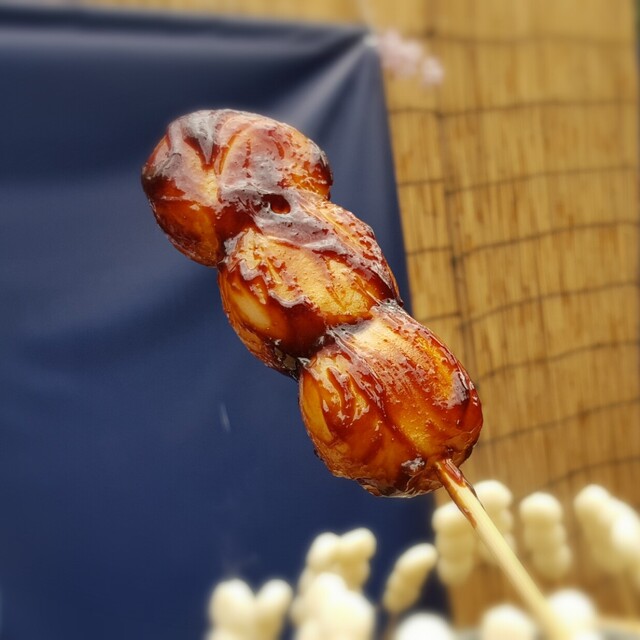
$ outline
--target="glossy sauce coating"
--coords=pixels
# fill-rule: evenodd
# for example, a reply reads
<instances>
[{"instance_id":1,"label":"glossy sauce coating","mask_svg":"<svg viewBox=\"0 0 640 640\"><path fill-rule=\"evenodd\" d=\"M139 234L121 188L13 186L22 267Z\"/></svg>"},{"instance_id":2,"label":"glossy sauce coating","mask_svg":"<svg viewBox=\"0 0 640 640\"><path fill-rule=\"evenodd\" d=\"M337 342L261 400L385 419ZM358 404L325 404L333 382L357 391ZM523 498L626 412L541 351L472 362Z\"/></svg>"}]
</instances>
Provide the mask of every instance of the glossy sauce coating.
<instances>
[{"instance_id":1,"label":"glossy sauce coating","mask_svg":"<svg viewBox=\"0 0 640 640\"><path fill-rule=\"evenodd\" d=\"M225 110L196 112L173 122L143 168L143 184L157 220L177 248L195 261L217 268L222 301L231 325L249 350L269 366L300 380L300 404L305 424L318 453L334 474L354 479L375 495L416 495L440 487L432 466L436 460L450 460L458 466L469 456L482 426L482 414L476 390L459 362L437 338L402 309L396 282L370 228L353 214L328 201L332 177L326 158L316 145L290 126L253 114Z\"/></svg>"},{"instance_id":2,"label":"glossy sauce coating","mask_svg":"<svg viewBox=\"0 0 640 640\"><path fill-rule=\"evenodd\" d=\"M397 285L368 226L343 209L317 196L298 196L290 194L291 208L288 214L278 214L276 222L263 214L256 222L257 226L241 232L227 247L227 254L219 265L219 282L223 305L232 325L247 347L271 367L297 375L297 358L310 358L325 340L328 329L337 325L354 323L370 317L370 308L385 300L399 300Z\"/></svg>"},{"instance_id":3,"label":"glossy sauce coating","mask_svg":"<svg viewBox=\"0 0 640 640\"><path fill-rule=\"evenodd\" d=\"M221 112L197 112L173 122L143 169L143 183L158 222L178 249L199 263L218 267L223 306L232 326L249 350L271 367L295 377L298 372L298 358L311 356L323 341L327 328L368 318L370 306L387 299L400 300L397 285L369 226L328 199L331 175L324 153L313 143L293 128L259 116L226 110Z\"/></svg>"},{"instance_id":4,"label":"glossy sauce coating","mask_svg":"<svg viewBox=\"0 0 640 640\"><path fill-rule=\"evenodd\" d=\"M284 207L282 198L287 189L301 190L328 198L333 178L325 155L313 142L291 127L258 115L228 110L196 112L179 118L170 125L143 168L142 177L143 186L158 222L175 246L193 260L214 267L224 255L223 243L252 224L254 214L273 206L276 210Z\"/></svg>"},{"instance_id":5,"label":"glossy sauce coating","mask_svg":"<svg viewBox=\"0 0 640 640\"><path fill-rule=\"evenodd\" d=\"M433 470L433 461L448 459L459 466L470 454L482 427L482 417L478 395L465 370L441 341L394 303L386 303L373 308L372 319L353 326L342 326L331 330L332 344L324 348L305 366L300 379L300 405L307 429L320 455L334 473L356 479L371 492L384 495L409 495L423 493L441 486Z\"/></svg>"}]
</instances>

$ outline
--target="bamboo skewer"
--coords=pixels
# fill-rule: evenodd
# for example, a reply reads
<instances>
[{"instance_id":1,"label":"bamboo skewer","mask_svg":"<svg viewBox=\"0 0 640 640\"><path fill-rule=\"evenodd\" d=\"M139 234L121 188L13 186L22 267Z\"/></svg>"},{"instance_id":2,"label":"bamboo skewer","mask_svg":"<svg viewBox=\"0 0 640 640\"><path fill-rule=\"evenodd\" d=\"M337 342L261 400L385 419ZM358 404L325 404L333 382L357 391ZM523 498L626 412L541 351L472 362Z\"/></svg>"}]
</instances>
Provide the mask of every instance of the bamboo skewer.
<instances>
[{"instance_id":1,"label":"bamboo skewer","mask_svg":"<svg viewBox=\"0 0 640 640\"><path fill-rule=\"evenodd\" d=\"M449 460L443 460L435 464L438 477L454 502L472 525L482 540L494 555L499 565L543 628L550 640L570 640L570 634L551 609L549 604L487 514L472 488L460 470Z\"/></svg>"}]
</instances>

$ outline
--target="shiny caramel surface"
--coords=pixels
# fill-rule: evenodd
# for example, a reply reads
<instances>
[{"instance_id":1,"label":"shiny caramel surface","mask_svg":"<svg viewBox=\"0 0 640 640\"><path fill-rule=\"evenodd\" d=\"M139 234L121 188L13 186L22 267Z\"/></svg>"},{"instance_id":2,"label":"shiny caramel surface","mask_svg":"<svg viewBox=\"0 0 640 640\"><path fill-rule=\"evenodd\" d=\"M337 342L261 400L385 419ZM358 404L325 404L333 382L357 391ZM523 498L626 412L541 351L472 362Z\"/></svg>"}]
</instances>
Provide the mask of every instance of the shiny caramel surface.
<instances>
[{"instance_id":1,"label":"shiny caramel surface","mask_svg":"<svg viewBox=\"0 0 640 640\"><path fill-rule=\"evenodd\" d=\"M396 282L371 230L362 220L328 200L332 177L325 155L315 144L292 127L257 115L224 110L195 112L172 123L144 166L142 181L157 221L178 249L199 263L216 267L223 306L233 328L248 349L270 367L300 380L300 405L305 424L320 457L335 475L351 478L376 495L407 496L428 492L440 486L432 466L436 460L449 460L458 466L469 456L483 426L480 402L469 376L443 343L402 309Z\"/></svg>"},{"instance_id":2,"label":"shiny caramel surface","mask_svg":"<svg viewBox=\"0 0 640 640\"><path fill-rule=\"evenodd\" d=\"M434 461L447 458L459 465L470 455L482 425L482 416L477 392L463 367L439 339L394 303L385 303L372 309L372 318L357 325L337 327L331 330L332 344L324 348L305 366L300 379L300 404L305 423L319 453L334 474L356 479L372 493L384 495L409 495L421 493L441 486L432 468Z\"/></svg>"},{"instance_id":3,"label":"shiny caramel surface","mask_svg":"<svg viewBox=\"0 0 640 640\"><path fill-rule=\"evenodd\" d=\"M323 151L295 129L260 116L227 110L218 112L197 112L173 122L143 169L143 183L158 222L178 249L199 263L219 267L219 282L223 304L233 328L250 351L270 366L296 377L299 357L310 357L322 342L329 327L368 318L370 306L387 299L399 299L396 282L369 226L328 199L332 176Z\"/></svg>"},{"instance_id":4,"label":"shiny caramel surface","mask_svg":"<svg viewBox=\"0 0 640 640\"><path fill-rule=\"evenodd\" d=\"M292 358L311 357L323 342L329 328L343 324L350 324L370 317L370 308L384 300L399 300L396 283L369 228L347 211L317 196L301 198L290 194L291 209L286 213L278 214L263 212L256 218L256 227L245 230L227 245L228 252L219 265L219 283L224 308L234 328L251 351L272 367L296 373L297 364Z\"/></svg>"},{"instance_id":5,"label":"shiny caramel surface","mask_svg":"<svg viewBox=\"0 0 640 640\"><path fill-rule=\"evenodd\" d=\"M177 248L193 260L214 267L223 256L223 243L253 223L252 216L266 208L284 206L281 195L289 188L328 197L332 179L326 156L315 144L293 128L261 116L229 110L195 112L180 118L172 123L143 168L142 182L158 222Z\"/></svg>"}]
</instances>

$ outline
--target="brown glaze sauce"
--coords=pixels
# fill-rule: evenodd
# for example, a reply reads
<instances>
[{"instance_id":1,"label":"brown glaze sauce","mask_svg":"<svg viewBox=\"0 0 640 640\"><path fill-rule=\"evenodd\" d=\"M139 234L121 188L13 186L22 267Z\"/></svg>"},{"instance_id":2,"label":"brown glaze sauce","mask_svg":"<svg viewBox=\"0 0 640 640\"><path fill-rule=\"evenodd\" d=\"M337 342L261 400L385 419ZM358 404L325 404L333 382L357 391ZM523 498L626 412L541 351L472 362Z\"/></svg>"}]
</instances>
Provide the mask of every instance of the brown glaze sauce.
<instances>
[{"instance_id":1,"label":"brown glaze sauce","mask_svg":"<svg viewBox=\"0 0 640 640\"><path fill-rule=\"evenodd\" d=\"M336 328L330 331L334 341L317 354L305 368L301 377L301 408L314 444L335 474L358 478L373 492L385 495L409 495L425 492L441 485L433 463L446 458L458 466L470 455L483 423L477 392L464 369L439 340L394 303L384 303L373 308L372 319L353 326Z\"/></svg>"},{"instance_id":2,"label":"brown glaze sauce","mask_svg":"<svg viewBox=\"0 0 640 640\"><path fill-rule=\"evenodd\" d=\"M325 155L315 144L293 128L258 115L224 110L195 112L173 122L143 168L142 182L157 220L177 248L195 261L217 267L223 306L234 329L249 350L269 366L300 380L300 402L305 424L319 454L333 473L355 479L376 495L416 495L441 486L433 465L438 460L449 459L458 466L470 455L483 422L476 390L462 366L444 344L402 310L397 284L369 226L328 199L333 178Z\"/></svg>"}]
</instances>

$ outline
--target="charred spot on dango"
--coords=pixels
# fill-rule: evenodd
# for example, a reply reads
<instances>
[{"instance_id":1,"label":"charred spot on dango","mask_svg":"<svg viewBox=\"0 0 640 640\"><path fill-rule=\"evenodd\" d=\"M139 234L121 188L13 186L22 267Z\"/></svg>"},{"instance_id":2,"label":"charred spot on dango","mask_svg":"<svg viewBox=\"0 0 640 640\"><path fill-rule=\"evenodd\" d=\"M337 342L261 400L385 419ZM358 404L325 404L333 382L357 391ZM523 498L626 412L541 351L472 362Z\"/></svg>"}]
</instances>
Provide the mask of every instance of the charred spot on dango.
<instances>
[{"instance_id":1,"label":"charred spot on dango","mask_svg":"<svg viewBox=\"0 0 640 640\"><path fill-rule=\"evenodd\" d=\"M286 197L282 194L273 193L262 196L262 200L264 204L268 209L270 211L277 214L288 214L291 210L291 206Z\"/></svg>"}]
</instances>

